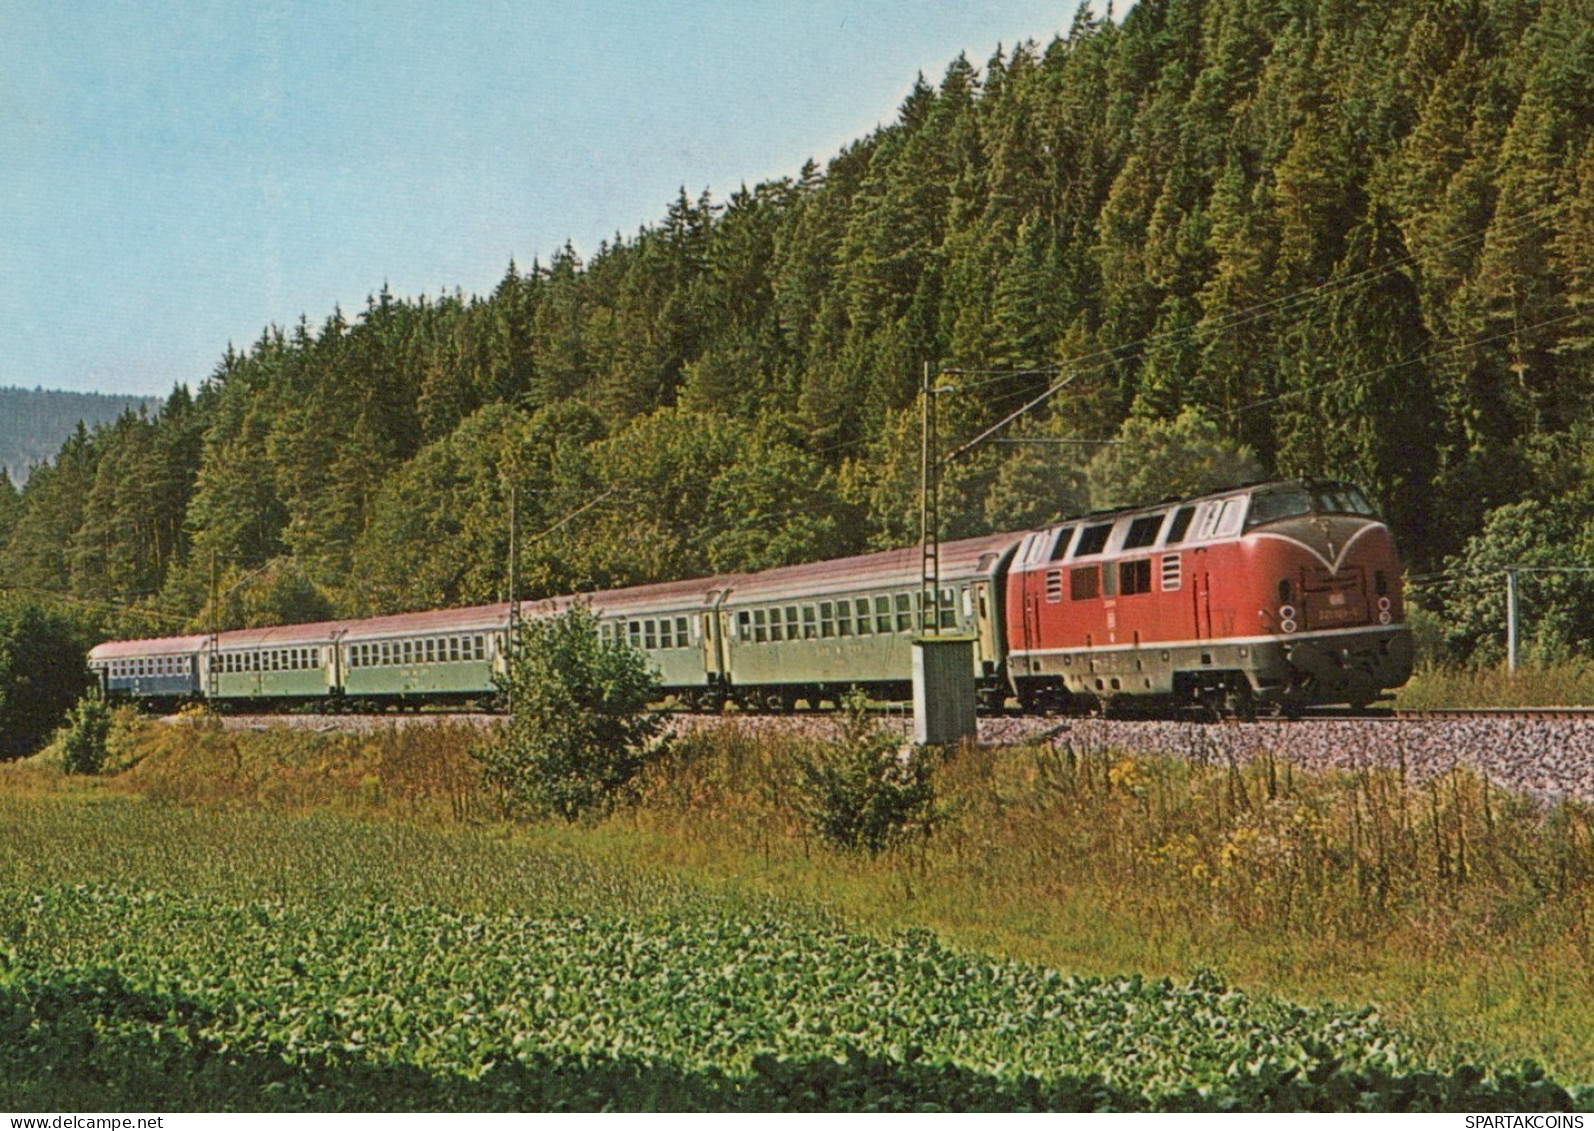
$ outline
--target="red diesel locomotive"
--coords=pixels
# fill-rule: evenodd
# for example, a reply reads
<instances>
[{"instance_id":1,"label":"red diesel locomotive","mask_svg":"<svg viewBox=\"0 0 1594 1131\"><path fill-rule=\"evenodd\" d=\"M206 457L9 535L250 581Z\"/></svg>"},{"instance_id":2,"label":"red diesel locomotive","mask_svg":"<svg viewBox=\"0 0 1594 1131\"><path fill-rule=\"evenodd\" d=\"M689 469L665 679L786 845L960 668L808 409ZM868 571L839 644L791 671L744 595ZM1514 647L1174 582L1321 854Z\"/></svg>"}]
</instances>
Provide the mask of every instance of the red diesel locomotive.
<instances>
[{"instance_id":1,"label":"red diesel locomotive","mask_svg":"<svg viewBox=\"0 0 1594 1131\"><path fill-rule=\"evenodd\" d=\"M1009 570L1006 601L1009 679L1024 707L1065 710L1199 704L1242 717L1264 708L1291 713L1316 704L1344 704L1359 710L1410 677L1412 640L1404 621L1400 564L1389 531L1357 488L1337 482L1297 480L1246 487L1194 499L1089 516L1024 535Z\"/></svg>"}]
</instances>

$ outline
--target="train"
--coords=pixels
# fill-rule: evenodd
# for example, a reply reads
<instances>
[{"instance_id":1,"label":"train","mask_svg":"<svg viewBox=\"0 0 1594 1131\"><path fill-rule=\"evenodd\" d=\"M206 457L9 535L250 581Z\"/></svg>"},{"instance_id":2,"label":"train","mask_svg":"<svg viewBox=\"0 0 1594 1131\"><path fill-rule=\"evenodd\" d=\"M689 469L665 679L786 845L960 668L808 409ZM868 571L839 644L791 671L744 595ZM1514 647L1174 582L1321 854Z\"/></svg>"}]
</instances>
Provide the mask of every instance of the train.
<instances>
[{"instance_id":1,"label":"train","mask_svg":"<svg viewBox=\"0 0 1594 1131\"><path fill-rule=\"evenodd\" d=\"M910 695L913 641L928 631L970 639L981 708L1071 713L1197 710L1221 715L1292 714L1320 705L1364 709L1409 679L1414 655L1403 604L1402 569L1390 531L1357 486L1332 480L1288 479L1084 515L1039 529L956 540L938 546L938 585L922 610L922 552L918 547L806 564L520 602L99 644L88 661L104 695L158 706L199 699L224 709L397 708L488 703L495 695L513 648L516 618L553 617L579 603L589 608L604 641L624 642L645 654L670 698L687 710L786 710L838 702L853 688L885 701Z\"/></svg>"}]
</instances>

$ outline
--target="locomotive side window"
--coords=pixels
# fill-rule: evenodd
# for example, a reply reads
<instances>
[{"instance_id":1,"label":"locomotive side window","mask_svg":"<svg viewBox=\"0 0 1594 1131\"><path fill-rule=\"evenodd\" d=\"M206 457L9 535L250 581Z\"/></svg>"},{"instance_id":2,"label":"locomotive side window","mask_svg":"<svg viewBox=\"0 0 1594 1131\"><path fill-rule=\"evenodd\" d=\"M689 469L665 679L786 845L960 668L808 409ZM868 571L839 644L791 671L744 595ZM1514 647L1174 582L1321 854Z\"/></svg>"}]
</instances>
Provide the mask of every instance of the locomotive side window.
<instances>
[{"instance_id":1,"label":"locomotive side window","mask_svg":"<svg viewBox=\"0 0 1594 1131\"><path fill-rule=\"evenodd\" d=\"M1101 553L1105 547L1112 530L1112 523L1083 527L1073 554L1075 558Z\"/></svg>"},{"instance_id":2,"label":"locomotive side window","mask_svg":"<svg viewBox=\"0 0 1594 1131\"><path fill-rule=\"evenodd\" d=\"M1050 560L1056 561L1061 559L1066 555L1075 527L1069 526L1062 529L1057 533L1050 556Z\"/></svg>"},{"instance_id":3,"label":"locomotive side window","mask_svg":"<svg viewBox=\"0 0 1594 1131\"><path fill-rule=\"evenodd\" d=\"M1125 550L1141 548L1152 545L1156 540L1166 513L1164 512L1153 515L1142 516L1133 520L1130 525L1123 544Z\"/></svg>"},{"instance_id":4,"label":"locomotive side window","mask_svg":"<svg viewBox=\"0 0 1594 1131\"><path fill-rule=\"evenodd\" d=\"M1165 545L1173 545L1183 541L1197 510L1194 506L1186 506L1178 509L1175 513L1165 540Z\"/></svg>"},{"instance_id":5,"label":"locomotive side window","mask_svg":"<svg viewBox=\"0 0 1594 1131\"><path fill-rule=\"evenodd\" d=\"M1241 527L1246 506L1246 500L1242 498L1236 498L1223 501L1217 532L1219 537L1227 537L1238 533Z\"/></svg>"},{"instance_id":6,"label":"locomotive side window","mask_svg":"<svg viewBox=\"0 0 1594 1131\"><path fill-rule=\"evenodd\" d=\"M1118 563L1118 587L1121 595L1127 596L1151 591L1151 561L1148 557Z\"/></svg>"},{"instance_id":7,"label":"locomotive side window","mask_svg":"<svg viewBox=\"0 0 1594 1131\"><path fill-rule=\"evenodd\" d=\"M1093 565L1074 569L1070 572L1070 591L1071 599L1076 601L1096 598L1099 594L1099 568Z\"/></svg>"}]
</instances>

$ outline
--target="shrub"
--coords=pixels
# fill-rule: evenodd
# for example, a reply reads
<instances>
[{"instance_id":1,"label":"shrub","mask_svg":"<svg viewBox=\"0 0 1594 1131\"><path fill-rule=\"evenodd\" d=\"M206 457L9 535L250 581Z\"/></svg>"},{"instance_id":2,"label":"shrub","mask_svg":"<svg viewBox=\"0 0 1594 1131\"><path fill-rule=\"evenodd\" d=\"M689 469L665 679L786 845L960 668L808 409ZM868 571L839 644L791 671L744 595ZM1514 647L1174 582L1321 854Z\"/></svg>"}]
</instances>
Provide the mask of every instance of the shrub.
<instances>
[{"instance_id":1,"label":"shrub","mask_svg":"<svg viewBox=\"0 0 1594 1131\"><path fill-rule=\"evenodd\" d=\"M108 745L114 715L109 705L97 695L88 695L79 700L69 713L61 744L63 766L66 772L74 774L97 774L104 768L107 759Z\"/></svg>"},{"instance_id":2,"label":"shrub","mask_svg":"<svg viewBox=\"0 0 1594 1131\"><path fill-rule=\"evenodd\" d=\"M874 857L916 829L927 832L936 819L932 756L926 750L903 746L901 736L870 719L864 694L856 691L846 700L837 741L809 750L799 761L803 810L816 832L831 844L849 850L863 849Z\"/></svg>"},{"instance_id":3,"label":"shrub","mask_svg":"<svg viewBox=\"0 0 1594 1131\"><path fill-rule=\"evenodd\" d=\"M612 804L660 750L665 718L647 709L660 696L661 684L642 652L619 640L600 641L594 615L578 606L559 616L531 621L522 626L519 647L499 688L508 700L511 714L505 725L475 748L474 753L483 762L486 782L500 790L512 810L555 814L568 820Z\"/></svg>"}]
</instances>

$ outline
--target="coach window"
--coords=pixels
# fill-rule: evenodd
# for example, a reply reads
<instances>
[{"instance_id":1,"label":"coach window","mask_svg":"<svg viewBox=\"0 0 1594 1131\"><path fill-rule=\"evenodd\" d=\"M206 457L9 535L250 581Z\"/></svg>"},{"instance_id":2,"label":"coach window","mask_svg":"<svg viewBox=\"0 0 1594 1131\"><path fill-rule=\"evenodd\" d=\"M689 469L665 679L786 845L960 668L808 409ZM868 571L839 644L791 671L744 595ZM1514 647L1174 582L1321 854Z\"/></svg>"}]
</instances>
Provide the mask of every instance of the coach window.
<instances>
[{"instance_id":1,"label":"coach window","mask_svg":"<svg viewBox=\"0 0 1594 1131\"><path fill-rule=\"evenodd\" d=\"M850 600L842 599L835 604L836 614L836 629L838 637L851 637L853 633L853 626Z\"/></svg>"},{"instance_id":2,"label":"coach window","mask_svg":"<svg viewBox=\"0 0 1594 1131\"><path fill-rule=\"evenodd\" d=\"M1123 544L1125 550L1141 548L1152 545L1156 540L1166 513L1164 512L1153 515L1141 516L1131 522Z\"/></svg>"},{"instance_id":3,"label":"coach window","mask_svg":"<svg viewBox=\"0 0 1594 1131\"><path fill-rule=\"evenodd\" d=\"M827 601L819 603L819 633L821 638L832 638L835 633L834 613L835 607L833 602Z\"/></svg>"},{"instance_id":4,"label":"coach window","mask_svg":"<svg viewBox=\"0 0 1594 1131\"><path fill-rule=\"evenodd\" d=\"M893 619L891 609L892 604L890 596L881 595L874 598L876 632L886 634L893 631Z\"/></svg>"},{"instance_id":5,"label":"coach window","mask_svg":"<svg viewBox=\"0 0 1594 1131\"><path fill-rule=\"evenodd\" d=\"M870 602L868 598L856 598L853 603L856 629L859 636L872 634L873 629L870 613Z\"/></svg>"},{"instance_id":6,"label":"coach window","mask_svg":"<svg viewBox=\"0 0 1594 1131\"><path fill-rule=\"evenodd\" d=\"M478 661L485 660L486 656L485 645L485 638L484 634L478 634L473 638L474 648L474 659Z\"/></svg>"},{"instance_id":7,"label":"coach window","mask_svg":"<svg viewBox=\"0 0 1594 1131\"><path fill-rule=\"evenodd\" d=\"M1148 557L1135 560L1120 562L1118 568L1119 592L1125 596L1142 593L1149 593L1151 589L1151 563Z\"/></svg>"},{"instance_id":8,"label":"coach window","mask_svg":"<svg viewBox=\"0 0 1594 1131\"><path fill-rule=\"evenodd\" d=\"M459 662L461 658L460 638L456 637L452 637L448 639L449 657L449 662Z\"/></svg>"},{"instance_id":9,"label":"coach window","mask_svg":"<svg viewBox=\"0 0 1594 1131\"><path fill-rule=\"evenodd\" d=\"M643 622L643 646L645 650L656 650L659 646L657 635L657 624L655 620L650 619Z\"/></svg>"},{"instance_id":10,"label":"coach window","mask_svg":"<svg viewBox=\"0 0 1594 1131\"><path fill-rule=\"evenodd\" d=\"M955 592L950 588L940 589L940 627L943 629L956 628L956 615Z\"/></svg>"},{"instance_id":11,"label":"coach window","mask_svg":"<svg viewBox=\"0 0 1594 1131\"><path fill-rule=\"evenodd\" d=\"M744 610L737 613L737 639L743 642L751 641L751 613Z\"/></svg>"},{"instance_id":12,"label":"coach window","mask_svg":"<svg viewBox=\"0 0 1594 1131\"><path fill-rule=\"evenodd\" d=\"M787 640L796 640L800 638L798 606L787 606L785 610L786 636Z\"/></svg>"},{"instance_id":13,"label":"coach window","mask_svg":"<svg viewBox=\"0 0 1594 1131\"><path fill-rule=\"evenodd\" d=\"M675 628L676 646L683 648L689 645L688 631L689 619L685 617L675 617Z\"/></svg>"},{"instance_id":14,"label":"coach window","mask_svg":"<svg viewBox=\"0 0 1594 1131\"><path fill-rule=\"evenodd\" d=\"M753 616L754 642L760 643L767 642L769 638L766 610L762 609L754 609Z\"/></svg>"},{"instance_id":15,"label":"coach window","mask_svg":"<svg viewBox=\"0 0 1594 1131\"><path fill-rule=\"evenodd\" d=\"M818 615L817 607L813 605L805 605L802 610L803 624L803 639L816 639L818 635Z\"/></svg>"},{"instance_id":16,"label":"coach window","mask_svg":"<svg viewBox=\"0 0 1594 1131\"><path fill-rule=\"evenodd\" d=\"M1076 601L1096 598L1099 594L1099 568L1095 565L1073 569L1070 574L1070 589L1071 599Z\"/></svg>"},{"instance_id":17,"label":"coach window","mask_svg":"<svg viewBox=\"0 0 1594 1131\"><path fill-rule=\"evenodd\" d=\"M1073 553L1075 558L1097 554L1103 551L1113 528L1111 522L1083 528Z\"/></svg>"},{"instance_id":18,"label":"coach window","mask_svg":"<svg viewBox=\"0 0 1594 1131\"><path fill-rule=\"evenodd\" d=\"M910 632L913 627L912 601L908 593L895 594L896 632Z\"/></svg>"}]
</instances>

